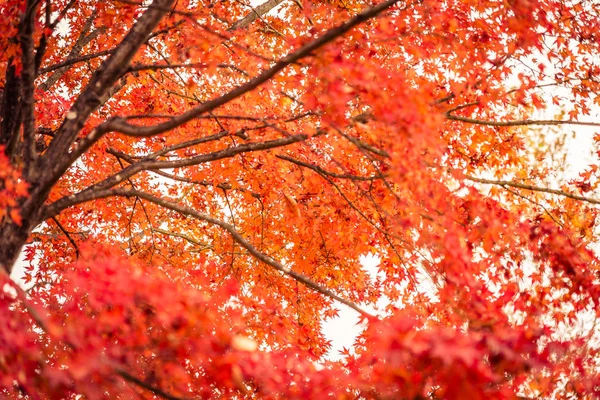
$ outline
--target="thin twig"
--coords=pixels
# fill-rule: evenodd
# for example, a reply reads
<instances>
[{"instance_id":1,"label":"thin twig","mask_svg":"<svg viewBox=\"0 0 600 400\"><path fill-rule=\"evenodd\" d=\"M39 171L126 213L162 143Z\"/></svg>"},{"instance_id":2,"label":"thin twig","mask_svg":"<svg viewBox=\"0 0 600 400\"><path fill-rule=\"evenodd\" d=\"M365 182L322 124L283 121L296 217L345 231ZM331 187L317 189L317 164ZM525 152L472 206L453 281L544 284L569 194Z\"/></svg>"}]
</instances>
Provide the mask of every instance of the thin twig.
<instances>
[{"instance_id":1,"label":"thin twig","mask_svg":"<svg viewBox=\"0 0 600 400\"><path fill-rule=\"evenodd\" d=\"M54 215L52 219L61 231L67 238L73 247L76 253L76 259L79 259L80 253L77 245L68 232L57 219Z\"/></svg>"},{"instance_id":2,"label":"thin twig","mask_svg":"<svg viewBox=\"0 0 600 400\"><path fill-rule=\"evenodd\" d=\"M333 178L353 180L356 181L371 181L379 179L382 179L382 177L378 175L374 176L361 176L349 174L339 174L328 171L317 165L307 163L285 155L277 155L276 157L290 162L299 166L302 166L311 169L319 174L326 175Z\"/></svg>"}]
</instances>

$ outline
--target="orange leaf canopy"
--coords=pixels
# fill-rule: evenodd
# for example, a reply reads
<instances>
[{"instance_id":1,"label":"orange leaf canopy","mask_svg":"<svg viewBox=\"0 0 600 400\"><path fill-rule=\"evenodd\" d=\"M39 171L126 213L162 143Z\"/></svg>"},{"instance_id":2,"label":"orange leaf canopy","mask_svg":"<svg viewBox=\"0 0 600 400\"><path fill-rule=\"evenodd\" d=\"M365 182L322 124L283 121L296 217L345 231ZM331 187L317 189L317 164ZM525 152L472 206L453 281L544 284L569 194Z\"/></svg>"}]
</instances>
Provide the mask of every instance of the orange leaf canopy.
<instances>
[{"instance_id":1,"label":"orange leaf canopy","mask_svg":"<svg viewBox=\"0 0 600 400\"><path fill-rule=\"evenodd\" d=\"M479 1L462 0L308 1L113 1L0 1L0 267L0 395L11 398L378 398L443 399L486 398L594 398L600 395L596 318L600 315L597 244L598 128L600 7L592 2L541 0ZM323 335L323 324L343 307L356 311L363 331L337 362L330 359L331 340ZM569 139L573 130L586 136L585 141ZM361 261L365 254L378 261L375 266Z\"/></svg>"}]
</instances>

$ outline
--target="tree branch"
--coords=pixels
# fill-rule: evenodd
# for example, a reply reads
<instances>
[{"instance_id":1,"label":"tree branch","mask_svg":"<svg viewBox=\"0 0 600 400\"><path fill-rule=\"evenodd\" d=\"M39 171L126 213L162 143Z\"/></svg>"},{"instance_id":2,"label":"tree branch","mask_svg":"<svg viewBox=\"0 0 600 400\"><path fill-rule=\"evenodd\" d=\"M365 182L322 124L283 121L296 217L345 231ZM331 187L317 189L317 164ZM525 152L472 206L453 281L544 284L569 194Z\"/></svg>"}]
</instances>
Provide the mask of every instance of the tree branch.
<instances>
[{"instance_id":1,"label":"tree branch","mask_svg":"<svg viewBox=\"0 0 600 400\"><path fill-rule=\"evenodd\" d=\"M96 192L108 189L120 183L141 171L146 170L153 170L169 168L178 168L185 167L232 157L238 154L280 147L308 139L308 135L302 134L298 134L290 137L255 143L247 143L211 153L196 156L184 159L172 160L155 160L156 154L166 152L165 150L155 153L148 159L143 159L136 163L132 164L115 174L94 185L91 186L76 194L62 198L44 208L41 214L42 216L38 222L41 222L59 213L64 209L96 198Z\"/></svg>"},{"instance_id":2,"label":"tree branch","mask_svg":"<svg viewBox=\"0 0 600 400\"><path fill-rule=\"evenodd\" d=\"M150 172L154 173L158 175L175 181L196 185L207 187L216 187L222 190L231 190L250 193L253 197L258 198L260 197L260 194L251 191L245 188L238 187L233 189L231 184L227 182L214 183L209 181L204 180L200 181L184 177L179 176L159 170L151 170ZM125 160L131 164L137 161L136 159L124 153L109 148L105 151L110 154L118 158Z\"/></svg>"},{"instance_id":3,"label":"tree branch","mask_svg":"<svg viewBox=\"0 0 600 400\"><path fill-rule=\"evenodd\" d=\"M196 118L202 114L206 113L241 96L263 84L288 66L309 55L314 51L341 36L356 26L374 17L401 0L387 0L368 8L337 27L330 29L318 38L310 42L277 61L272 67L222 96L203 103L196 107L165 122L152 126L138 126L129 123L126 118L118 117L111 118L94 129L87 137L80 141L79 145L71 154L69 163L73 162L88 148L103 135L108 132L115 131L131 136L142 137L147 137L159 134L175 128Z\"/></svg>"},{"instance_id":4,"label":"tree branch","mask_svg":"<svg viewBox=\"0 0 600 400\"><path fill-rule=\"evenodd\" d=\"M505 186L503 186L504 189L513 195L516 196L541 208L546 214L551 219L559 226L564 229L564 224L557 219L547 208L547 207L540 203L534 200L529 198L521 193L510 188Z\"/></svg>"},{"instance_id":5,"label":"tree branch","mask_svg":"<svg viewBox=\"0 0 600 400\"><path fill-rule=\"evenodd\" d=\"M76 100L66 116L65 120L44 155L36 164L37 170L46 170L46 179L31 194L31 198L43 199L53 185L72 163L70 157L65 157L79 132L90 115L98 106L101 100L120 77L126 72L132 59L152 31L163 17L167 11L150 8L139 18L112 54L97 70ZM153 4L163 8L169 8L176 0L154 0Z\"/></svg>"},{"instance_id":6,"label":"tree branch","mask_svg":"<svg viewBox=\"0 0 600 400\"><path fill-rule=\"evenodd\" d=\"M446 118L449 120L487 126L506 127L536 125L543 126L572 125L600 127L600 123L576 121L570 120L528 120L506 121L493 121L476 119L458 116L450 114L446 114Z\"/></svg>"},{"instance_id":7,"label":"tree branch","mask_svg":"<svg viewBox=\"0 0 600 400\"><path fill-rule=\"evenodd\" d=\"M67 57L67 59L63 61L45 68L40 69L40 74L43 74L65 68L74 64L90 60L96 58L101 57L112 54L114 51L114 49L106 50L90 54L84 55L78 57L75 55ZM55 83L47 84L46 82L39 87L43 88L45 87L49 88Z\"/></svg>"},{"instance_id":8,"label":"tree branch","mask_svg":"<svg viewBox=\"0 0 600 400\"><path fill-rule=\"evenodd\" d=\"M353 180L356 181L372 181L377 179L381 179L381 176L376 176L366 177L349 174L339 174L328 171L317 165L306 163L288 156L284 155L277 155L276 157L283 160L290 162L299 166L305 167L310 169L322 175L326 175L333 178Z\"/></svg>"},{"instance_id":9,"label":"tree branch","mask_svg":"<svg viewBox=\"0 0 600 400\"><path fill-rule=\"evenodd\" d=\"M40 90L45 91L49 90L68 70L70 65L88 59L94 58L97 56L84 58L79 56L84 47L88 44L102 32L102 29L97 29L88 34L88 33L92 27L94 19L96 18L96 13L93 13L86 21L75 44L64 62L40 70L40 73L45 73L53 71L55 72L45 80L39 87Z\"/></svg>"},{"instance_id":10,"label":"tree branch","mask_svg":"<svg viewBox=\"0 0 600 400\"><path fill-rule=\"evenodd\" d=\"M55 224L56 224L61 231L67 238L70 243L73 247L75 251L76 255L76 258L79 259L80 254L79 249L76 243L70 235L69 233L62 225L55 216L51 218Z\"/></svg>"},{"instance_id":11,"label":"tree branch","mask_svg":"<svg viewBox=\"0 0 600 400\"><path fill-rule=\"evenodd\" d=\"M535 186L512 181L498 180L493 180L468 176L466 176L466 179L476 182L486 184L498 185L504 187L506 186L530 191L540 192L557 195L569 198L575 200L586 202L592 204L600 204L600 200L588 197L578 195L568 192L562 190L540 187Z\"/></svg>"},{"instance_id":12,"label":"tree branch","mask_svg":"<svg viewBox=\"0 0 600 400\"><path fill-rule=\"evenodd\" d=\"M53 65L43 68L38 72L42 74L48 73L64 67L73 65L82 62L112 54L115 50L115 48L105 50L90 54L79 56L72 51L70 55L63 61ZM146 42L151 39L179 26L184 22L180 21L170 27L166 28L151 33L146 40ZM88 38L93 39L92 34L97 33L95 32L101 33L100 30L97 30L85 37Z\"/></svg>"},{"instance_id":13,"label":"tree branch","mask_svg":"<svg viewBox=\"0 0 600 400\"><path fill-rule=\"evenodd\" d=\"M285 0L269 0L252 9L250 13L248 14L242 19L233 24L228 30L233 31L237 29L243 29L249 26L252 22L266 14L283 2Z\"/></svg>"},{"instance_id":14,"label":"tree branch","mask_svg":"<svg viewBox=\"0 0 600 400\"><path fill-rule=\"evenodd\" d=\"M67 13L73 6L77 0L70 0L68 4L64 7L58 15L56 19L50 24L49 28L53 31L56 27L63 19L66 15Z\"/></svg>"},{"instance_id":15,"label":"tree branch","mask_svg":"<svg viewBox=\"0 0 600 400\"><path fill-rule=\"evenodd\" d=\"M20 151L21 157L24 167L24 175L30 181L34 161L37 157L35 145L35 132L34 97L36 70L35 49L33 40L34 22L37 7L40 2L28 0L27 4L27 8L21 20L19 32L19 40L21 48L21 61L22 65L21 78L21 91L20 95L21 99L22 109L23 142Z\"/></svg>"},{"instance_id":16,"label":"tree branch","mask_svg":"<svg viewBox=\"0 0 600 400\"><path fill-rule=\"evenodd\" d=\"M269 256L263 253L247 240L230 224L192 209L135 189L127 188L96 190L88 196L87 201L110 197L136 197L151 202L160 206L220 227L229 233L235 241L249 252L253 256L260 261L272 267L302 284L311 289L353 309L365 317L374 318L375 317L352 302L339 296L327 289L322 287L307 277L285 266Z\"/></svg>"},{"instance_id":17,"label":"tree branch","mask_svg":"<svg viewBox=\"0 0 600 400\"><path fill-rule=\"evenodd\" d=\"M211 64L206 62L202 62L198 63L189 63L181 64L183 63L173 64L140 64L131 66L128 70L128 73L151 70L154 71L168 69L197 69L206 68ZM245 72L241 70L237 67L233 65L224 63L220 63L215 66L218 68L226 69L230 69L240 73L245 74Z\"/></svg>"},{"instance_id":18,"label":"tree branch","mask_svg":"<svg viewBox=\"0 0 600 400\"><path fill-rule=\"evenodd\" d=\"M35 51L35 76L37 76L41 63L46 51L48 42L48 36L44 28L37 47ZM52 12L51 9L51 0L45 0L44 18L44 22L45 28L50 28L51 23L50 22Z\"/></svg>"},{"instance_id":19,"label":"tree branch","mask_svg":"<svg viewBox=\"0 0 600 400\"><path fill-rule=\"evenodd\" d=\"M171 400L186 400L186 398L178 397L170 394L166 392L159 388L149 384L138 378L130 374L126 371L122 369L119 369L115 371L119 376L125 380L134 384L164 399Z\"/></svg>"},{"instance_id":20,"label":"tree branch","mask_svg":"<svg viewBox=\"0 0 600 400\"><path fill-rule=\"evenodd\" d=\"M366 143L357 138L347 134L343 133L339 128L335 130L342 135L346 139L360 149L365 150L369 152L386 158L390 158L389 153L384 150L377 148Z\"/></svg>"},{"instance_id":21,"label":"tree branch","mask_svg":"<svg viewBox=\"0 0 600 400\"><path fill-rule=\"evenodd\" d=\"M200 248L200 250L212 249L214 245L202 243L195 239L187 235L175 232L164 230L160 228L152 228L151 226L151 230L155 232L160 233L164 235L180 238Z\"/></svg>"}]
</instances>

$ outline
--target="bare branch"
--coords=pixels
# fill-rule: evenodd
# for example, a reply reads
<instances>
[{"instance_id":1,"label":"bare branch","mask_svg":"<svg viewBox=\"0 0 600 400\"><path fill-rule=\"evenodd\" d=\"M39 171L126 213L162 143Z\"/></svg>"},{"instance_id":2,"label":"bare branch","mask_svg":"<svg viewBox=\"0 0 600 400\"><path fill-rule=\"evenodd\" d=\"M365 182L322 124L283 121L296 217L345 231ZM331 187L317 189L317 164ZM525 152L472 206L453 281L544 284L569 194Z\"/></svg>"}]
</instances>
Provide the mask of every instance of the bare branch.
<instances>
[{"instance_id":1,"label":"bare branch","mask_svg":"<svg viewBox=\"0 0 600 400\"><path fill-rule=\"evenodd\" d=\"M151 228L152 231L163 234L164 235L181 238L190 243L198 247L200 247L200 250L212 249L213 247L212 245L200 242L198 240L194 239L188 235L183 234L170 231L164 230L160 228Z\"/></svg>"},{"instance_id":2,"label":"bare branch","mask_svg":"<svg viewBox=\"0 0 600 400\"><path fill-rule=\"evenodd\" d=\"M185 148L212 141L218 140L228 135L230 133L227 131L222 131L215 134L199 138L184 142L178 143L157 151L145 157L145 158L150 159L155 159L160 156L162 156L170 152Z\"/></svg>"},{"instance_id":3,"label":"bare branch","mask_svg":"<svg viewBox=\"0 0 600 400\"><path fill-rule=\"evenodd\" d=\"M490 121L458 116L450 114L446 114L446 118L449 120L462 122L480 125L501 127L522 126L528 126L532 125L545 126L568 125L591 126L596 127L600 127L600 123L568 120L527 120L505 121Z\"/></svg>"},{"instance_id":4,"label":"bare branch","mask_svg":"<svg viewBox=\"0 0 600 400\"><path fill-rule=\"evenodd\" d=\"M128 73L135 72L153 70L176 69L200 69L209 67L211 63L201 62L203 63L170 64L144 64L134 65L129 68ZM229 69L233 70L242 74L246 74L245 71L241 70L237 67L235 65L223 63L220 63L215 66L218 68L225 69Z\"/></svg>"},{"instance_id":5,"label":"bare branch","mask_svg":"<svg viewBox=\"0 0 600 400\"><path fill-rule=\"evenodd\" d=\"M48 73L64 67L69 66L97 58L106 56L112 54L115 50L115 48L101 51L95 53L78 56L72 52L67 58L67 59L61 62L47 67L40 70L40 74ZM151 33L146 40L146 42L153 38L169 31L181 25L184 21L178 21L174 25ZM101 32L100 30L96 30L91 34L86 37L92 38L92 34Z\"/></svg>"},{"instance_id":6,"label":"bare branch","mask_svg":"<svg viewBox=\"0 0 600 400\"><path fill-rule=\"evenodd\" d=\"M40 74L43 74L65 68L74 64L87 61L92 59L101 57L112 54L115 49L110 49L94 53L85 55L77 57L73 57L69 56L65 61L47 67L40 70ZM45 87L49 88L54 84L47 84L48 80L43 84L39 86L43 88Z\"/></svg>"},{"instance_id":7,"label":"bare branch","mask_svg":"<svg viewBox=\"0 0 600 400\"><path fill-rule=\"evenodd\" d=\"M122 0L115 0L116 2L133 5L139 6L141 8L151 9L155 9L169 12L169 15L175 14L184 16L189 17L196 17L198 13L194 12L188 12L180 10L176 10L177 2L172 6L174 7L167 8L163 6L153 3L148 5L145 1Z\"/></svg>"},{"instance_id":8,"label":"bare branch","mask_svg":"<svg viewBox=\"0 0 600 400\"><path fill-rule=\"evenodd\" d=\"M370 145L353 136L345 134L341 130L337 129L335 130L342 135L346 139L352 143L360 149L365 150L371 153L373 153L382 157L389 158L389 154L385 151Z\"/></svg>"},{"instance_id":9,"label":"bare branch","mask_svg":"<svg viewBox=\"0 0 600 400\"><path fill-rule=\"evenodd\" d=\"M562 228L564 228L564 224L557 219L547 208L547 207L540 203L508 187L504 186L504 189L513 195L533 204L541 208L548 217L553 220L556 224Z\"/></svg>"},{"instance_id":10,"label":"bare branch","mask_svg":"<svg viewBox=\"0 0 600 400\"><path fill-rule=\"evenodd\" d=\"M218 188L222 190L230 190L249 193L256 198L260 198L260 194L249 190L245 188L239 187L233 188L231 184L227 182L216 183L204 180L196 180L168 173L161 170L152 170L148 172L150 172L169 179L179 182L207 187L214 187ZM106 151L129 162L131 162L121 153L114 153L109 150Z\"/></svg>"},{"instance_id":11,"label":"bare branch","mask_svg":"<svg viewBox=\"0 0 600 400\"><path fill-rule=\"evenodd\" d=\"M66 14L73 6L77 0L70 0L68 4L61 10L57 17L51 24L49 27L52 30L54 30L58 24L62 21Z\"/></svg>"},{"instance_id":12,"label":"bare branch","mask_svg":"<svg viewBox=\"0 0 600 400\"><path fill-rule=\"evenodd\" d=\"M44 28L37 47L35 51L35 71L36 77L39 70L41 63L46 51L48 42L48 36ZM44 15L44 24L46 28L50 28L51 10L51 0L45 0Z\"/></svg>"},{"instance_id":13,"label":"bare branch","mask_svg":"<svg viewBox=\"0 0 600 400\"><path fill-rule=\"evenodd\" d=\"M506 186L530 191L540 192L557 195L569 198L575 200L586 202L592 204L600 204L600 200L588 197L578 195L568 192L562 190L540 187L535 186L512 181L498 180L494 180L472 177L467 175L466 179L479 183L496 185L504 187Z\"/></svg>"},{"instance_id":14,"label":"bare branch","mask_svg":"<svg viewBox=\"0 0 600 400\"><path fill-rule=\"evenodd\" d=\"M480 104L480 102L476 101L467 103L457 105L452 108L448 109L446 112L447 115L452 115L453 112L460 110L465 108L472 107L476 106Z\"/></svg>"},{"instance_id":15,"label":"bare branch","mask_svg":"<svg viewBox=\"0 0 600 400\"><path fill-rule=\"evenodd\" d=\"M228 30L231 31L238 29L243 29L249 26L252 22L266 14L283 2L285 0L269 0L264 3L252 9L250 13L248 14L242 19L233 24Z\"/></svg>"},{"instance_id":16,"label":"bare branch","mask_svg":"<svg viewBox=\"0 0 600 400\"><path fill-rule=\"evenodd\" d=\"M75 251L76 255L77 260L78 259L80 255L79 249L76 243L73 239L70 234L62 225L58 220L56 217L52 217L53 222L56 224L61 231L67 238L70 243L73 247Z\"/></svg>"}]
</instances>

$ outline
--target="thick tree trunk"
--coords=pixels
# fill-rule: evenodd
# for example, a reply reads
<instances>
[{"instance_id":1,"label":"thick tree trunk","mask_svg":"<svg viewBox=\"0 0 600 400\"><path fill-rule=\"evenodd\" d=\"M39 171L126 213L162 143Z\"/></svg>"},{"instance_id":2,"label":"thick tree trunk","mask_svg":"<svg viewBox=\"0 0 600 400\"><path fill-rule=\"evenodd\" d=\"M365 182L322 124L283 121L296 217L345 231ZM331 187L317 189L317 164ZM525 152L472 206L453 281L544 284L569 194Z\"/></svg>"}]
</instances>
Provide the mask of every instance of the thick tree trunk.
<instances>
[{"instance_id":1,"label":"thick tree trunk","mask_svg":"<svg viewBox=\"0 0 600 400\"><path fill-rule=\"evenodd\" d=\"M13 224L15 223L6 224L0 227L0 265L6 272L10 274L18 258L20 253L28 238L32 227L26 225L25 220L24 223L20 226Z\"/></svg>"},{"instance_id":2,"label":"thick tree trunk","mask_svg":"<svg viewBox=\"0 0 600 400\"><path fill-rule=\"evenodd\" d=\"M43 46L34 49L33 32L33 25L37 2L31 2L28 14L24 16L19 27L19 34L14 38L20 42L22 53L21 60L23 69L20 76L16 73L14 67L8 68L3 86L0 90L0 142L13 165L23 171L23 177L29 185L30 190L28 198L22 200L19 208L22 216L22 225L17 225L7 220L0 227L0 267L10 273L31 232L41 221L43 211L42 208L53 186L80 154L72 152L72 146L89 116L101 103L101 99L106 97L119 79L126 73L131 61L139 49L159 22L172 7L175 0L154 0L152 4L136 22L110 57L96 70L90 81L77 98L44 154L37 153L35 148L36 128L34 117L34 83L39 62L43 56ZM88 146L92 145L99 137L97 136L88 137Z\"/></svg>"}]
</instances>

